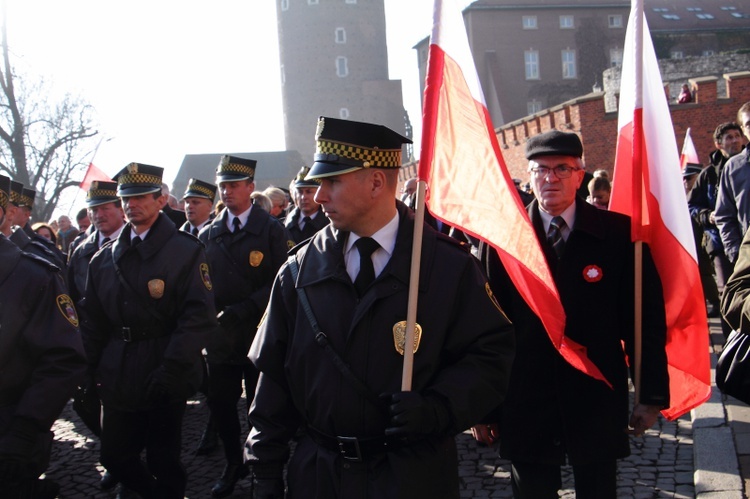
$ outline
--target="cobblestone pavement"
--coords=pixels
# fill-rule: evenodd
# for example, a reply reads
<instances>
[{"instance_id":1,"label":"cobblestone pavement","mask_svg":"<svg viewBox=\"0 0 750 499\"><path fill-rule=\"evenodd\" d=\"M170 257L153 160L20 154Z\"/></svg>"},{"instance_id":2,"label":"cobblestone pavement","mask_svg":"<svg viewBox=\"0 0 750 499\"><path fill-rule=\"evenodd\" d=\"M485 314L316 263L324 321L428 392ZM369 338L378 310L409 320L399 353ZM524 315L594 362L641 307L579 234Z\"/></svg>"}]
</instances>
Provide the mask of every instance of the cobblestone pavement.
<instances>
[{"instance_id":1,"label":"cobblestone pavement","mask_svg":"<svg viewBox=\"0 0 750 499\"><path fill-rule=\"evenodd\" d=\"M674 422L661 419L658 426L648 431L644 437L632 439L632 455L619 463L618 498L659 498L663 497L688 498L695 497L693 481L693 453L692 426L689 414ZM101 491L98 485L103 469L98 462L99 442L81 422L69 403L54 426L55 442L47 475L61 484L60 498L114 498L117 493ZM461 483L461 497L466 498L499 498L512 497L509 462L498 457L495 450L477 445L467 431L457 437ZM223 470L223 454L220 448L209 456L195 456L194 452L204 428L208 410L202 397L189 401L184 424L183 461L188 473L187 498L208 498L212 487ZM572 471L566 467L563 474L563 489L559 495L564 498L573 498ZM239 482L232 497L248 497L250 486L248 479Z\"/></svg>"}]
</instances>

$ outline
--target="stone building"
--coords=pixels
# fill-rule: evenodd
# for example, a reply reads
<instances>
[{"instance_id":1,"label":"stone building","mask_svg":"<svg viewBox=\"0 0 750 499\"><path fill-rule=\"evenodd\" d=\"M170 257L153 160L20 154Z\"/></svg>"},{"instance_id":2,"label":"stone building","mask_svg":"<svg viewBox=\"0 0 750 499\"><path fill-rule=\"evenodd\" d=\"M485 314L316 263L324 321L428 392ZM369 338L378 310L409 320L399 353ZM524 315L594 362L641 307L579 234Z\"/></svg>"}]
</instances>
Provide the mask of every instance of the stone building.
<instances>
[{"instance_id":1,"label":"stone building","mask_svg":"<svg viewBox=\"0 0 750 499\"><path fill-rule=\"evenodd\" d=\"M287 150L297 150L307 162L312 162L315 146L314 135L317 118L321 115L339 118L380 123L400 133L405 134L405 114L400 80L389 80L386 40L384 0L276 0L282 80L282 95L286 144Z\"/></svg>"}]
</instances>

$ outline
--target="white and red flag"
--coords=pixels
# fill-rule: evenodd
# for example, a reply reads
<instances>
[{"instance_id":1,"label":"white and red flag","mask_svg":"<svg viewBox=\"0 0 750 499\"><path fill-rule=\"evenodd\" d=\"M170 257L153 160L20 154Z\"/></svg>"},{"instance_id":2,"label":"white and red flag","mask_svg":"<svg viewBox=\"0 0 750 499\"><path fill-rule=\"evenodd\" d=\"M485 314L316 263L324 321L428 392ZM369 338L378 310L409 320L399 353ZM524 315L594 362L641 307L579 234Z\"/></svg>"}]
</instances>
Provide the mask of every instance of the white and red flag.
<instances>
[{"instance_id":1,"label":"white and red flag","mask_svg":"<svg viewBox=\"0 0 750 499\"><path fill-rule=\"evenodd\" d=\"M688 164L693 164L700 165L701 163L699 158L694 144L691 137L690 133L691 129L687 128L686 134L680 156L680 166L683 171Z\"/></svg>"},{"instance_id":2,"label":"white and red flag","mask_svg":"<svg viewBox=\"0 0 750 499\"><path fill-rule=\"evenodd\" d=\"M632 219L632 240L648 243L663 285L667 324L667 353L669 368L671 406L661 413L672 420L706 401L711 392L706 308L698 268L695 243L682 181L676 141L654 49L643 12L642 0L633 0L626 36L621 81L616 158L610 209L629 215Z\"/></svg>"},{"instance_id":3,"label":"white and red flag","mask_svg":"<svg viewBox=\"0 0 750 499\"><path fill-rule=\"evenodd\" d=\"M85 175L79 186L83 191L88 191L92 181L111 181L110 177L91 162L88 167Z\"/></svg>"},{"instance_id":4,"label":"white and red flag","mask_svg":"<svg viewBox=\"0 0 750 499\"><path fill-rule=\"evenodd\" d=\"M521 202L503 159L476 72L459 6L452 0L436 0L426 82L419 178L428 184L427 205L434 216L489 244L496 249L513 282L529 306L541 320L553 344L568 363L589 375L610 384L587 356L585 348L565 336L565 313L552 277L528 215Z\"/></svg>"}]
</instances>

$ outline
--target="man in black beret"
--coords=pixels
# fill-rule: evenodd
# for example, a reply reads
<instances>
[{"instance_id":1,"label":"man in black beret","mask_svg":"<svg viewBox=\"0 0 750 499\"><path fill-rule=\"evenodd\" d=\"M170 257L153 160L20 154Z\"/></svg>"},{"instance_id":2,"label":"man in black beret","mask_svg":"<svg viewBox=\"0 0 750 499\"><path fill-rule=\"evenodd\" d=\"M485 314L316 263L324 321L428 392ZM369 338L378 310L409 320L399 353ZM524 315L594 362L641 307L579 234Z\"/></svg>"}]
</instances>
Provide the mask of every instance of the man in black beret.
<instances>
[{"instance_id":1,"label":"man in black beret","mask_svg":"<svg viewBox=\"0 0 750 499\"><path fill-rule=\"evenodd\" d=\"M299 243L304 240L310 237L329 223L328 219L324 214L321 206L314 199L315 194L320 182L307 178L310 168L306 166L302 166L293 183L296 193L296 207L286 216L285 226L295 243Z\"/></svg>"},{"instance_id":2,"label":"man in black beret","mask_svg":"<svg viewBox=\"0 0 750 499\"><path fill-rule=\"evenodd\" d=\"M516 328L519 340L507 397L490 420L498 423L473 428L477 439L490 445L500 440L500 455L512 462L512 484L515 498L556 498L561 485L560 467L567 462L573 466L576 496L581 498L614 499L616 495L616 460L630 455L628 432L639 435L655 423L660 410L669 406L669 390L665 347L666 323L661 284L648 248L644 246L643 263L643 319L643 360L640 399L628 418L628 365L625 358L634 359L634 246L630 238L630 218L621 214L598 209L576 195L584 176L581 141L576 134L554 130L529 138L525 149L535 200L528 205L528 213L556 284L566 316L565 336L586 347L588 358L597 366L612 386L588 376L567 363L553 345L543 325L516 290L494 250L484 255L492 288Z\"/></svg>"},{"instance_id":3,"label":"man in black beret","mask_svg":"<svg viewBox=\"0 0 750 499\"><path fill-rule=\"evenodd\" d=\"M103 245L90 261L82 309L83 321L81 331L92 377L102 402L101 463L125 486L146 498L184 498L187 478L180 459L182 424L187 398L193 395L203 380L203 367L200 356L216 326L211 277L203 247L197 239L180 230L160 211L164 203L161 187L163 168L132 162L116 175L117 189L128 222L114 241ZM146 463L140 458L145 449Z\"/></svg>"},{"instance_id":4,"label":"man in black beret","mask_svg":"<svg viewBox=\"0 0 750 499\"><path fill-rule=\"evenodd\" d=\"M455 241L424 225L417 320L422 338L412 347L415 351L412 390L402 392L401 381L414 225L414 213L396 198L402 146L410 140L383 126L329 118L319 118L315 161L305 178L321 182L314 199L321 204L331 223L297 246L276 277L270 302L249 356L261 373L250 417L253 428L246 444L248 462L253 465L254 498L283 498L282 469L289 455L288 443L300 427L305 428L287 468L288 498L366 498L460 497L455 435L478 421L504 396L513 352L513 328L498 307L474 258Z\"/></svg>"}]
</instances>

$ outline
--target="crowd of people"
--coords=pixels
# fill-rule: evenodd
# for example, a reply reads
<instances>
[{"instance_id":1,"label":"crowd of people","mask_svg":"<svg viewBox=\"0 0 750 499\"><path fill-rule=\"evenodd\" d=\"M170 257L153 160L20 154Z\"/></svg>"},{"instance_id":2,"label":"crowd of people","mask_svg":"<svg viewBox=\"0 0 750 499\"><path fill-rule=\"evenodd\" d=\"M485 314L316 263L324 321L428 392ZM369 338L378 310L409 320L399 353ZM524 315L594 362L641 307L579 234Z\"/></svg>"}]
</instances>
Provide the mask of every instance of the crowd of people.
<instances>
[{"instance_id":1,"label":"crowd of people","mask_svg":"<svg viewBox=\"0 0 750 499\"><path fill-rule=\"evenodd\" d=\"M409 179L397 195L402 148L410 140L381 125L321 117L317 124L315 161L301 168L287 190L277 187L255 192L256 160L223 155L212 178L191 178L181 200L168 192L160 166L129 163L110 181L92 181L77 228L63 215L53 224L29 225L34 192L0 174L0 366L0 490L9 498L56 497L56 484L40 477L48 462L52 424L71 397L81 418L101 440L102 488L119 487L118 497L183 498L188 478L181 463L182 425L187 401L201 390L211 413L196 454L223 449L225 464L206 496L229 497L239 480L252 480L252 498L460 497L455 434L470 428L479 444L493 445L510 461L514 498L558 498L563 464L572 464L577 498L616 498L617 460L630 454L629 435L642 435L669 404L665 315L660 280L646 245L643 263L642 371L640 399L630 408L629 384L634 347L633 245L628 217L607 210L612 185L606 171L587 172L579 136L554 130L529 138L526 145L530 192L517 185L567 314L565 336L583 346L608 383L591 377L565 361L512 281L497 252L428 215L423 237L415 303L409 302L416 179ZM750 138L749 102L738 111L738 122L717 126L710 166L683 171L690 210L717 294L707 296L712 307L736 302L727 291L733 266L750 263L750 242L743 242L750 215L745 193L750 161L741 133ZM417 321L414 344L405 341L406 320L412 306ZM250 432L243 435L237 409L244 395ZM414 353L407 384L402 375L405 350ZM738 329L746 322L741 309L725 327Z\"/></svg>"}]
</instances>

